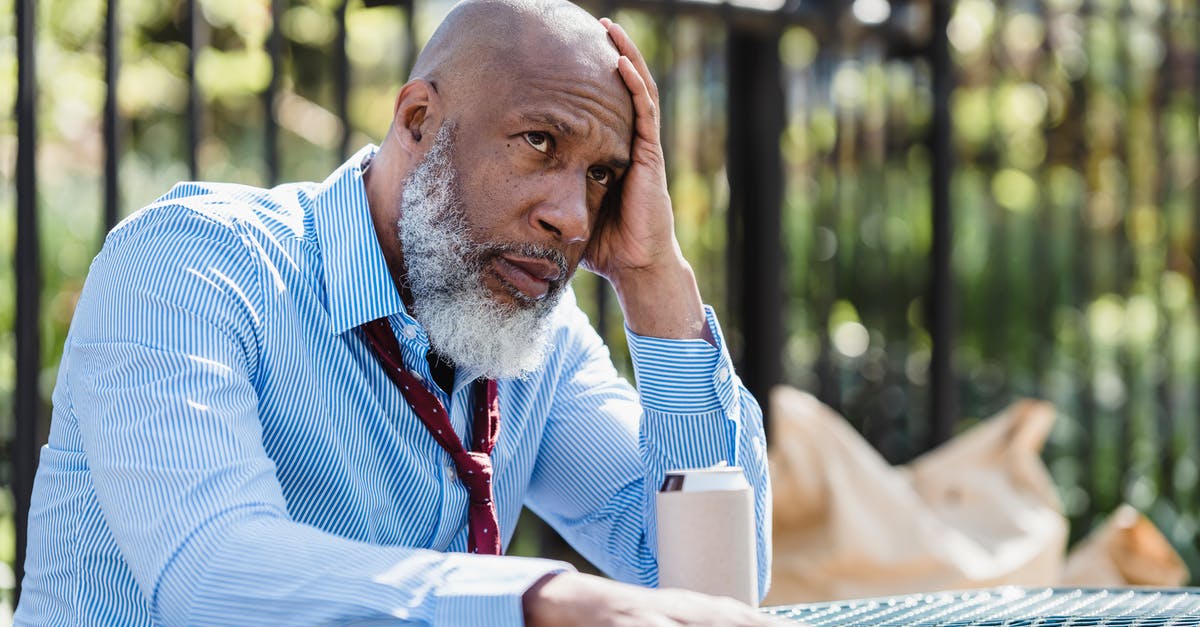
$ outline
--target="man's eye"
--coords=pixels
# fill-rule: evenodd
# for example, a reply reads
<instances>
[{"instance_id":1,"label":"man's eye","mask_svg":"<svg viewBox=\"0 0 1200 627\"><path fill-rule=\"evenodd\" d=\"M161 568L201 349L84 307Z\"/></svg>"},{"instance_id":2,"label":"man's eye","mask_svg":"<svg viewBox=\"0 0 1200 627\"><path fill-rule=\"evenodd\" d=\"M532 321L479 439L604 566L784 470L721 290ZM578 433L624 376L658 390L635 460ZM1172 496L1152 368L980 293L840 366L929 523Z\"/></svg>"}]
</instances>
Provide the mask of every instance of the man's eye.
<instances>
[{"instance_id":1,"label":"man's eye","mask_svg":"<svg viewBox=\"0 0 1200 627\"><path fill-rule=\"evenodd\" d=\"M525 132L524 137L529 144L536 150L543 153L547 153L550 147L550 139L545 133L533 131L535 132Z\"/></svg>"},{"instance_id":2,"label":"man's eye","mask_svg":"<svg viewBox=\"0 0 1200 627\"><path fill-rule=\"evenodd\" d=\"M602 185L608 185L612 178L612 173L608 168L600 167L594 167L589 170L589 177L595 182Z\"/></svg>"}]
</instances>

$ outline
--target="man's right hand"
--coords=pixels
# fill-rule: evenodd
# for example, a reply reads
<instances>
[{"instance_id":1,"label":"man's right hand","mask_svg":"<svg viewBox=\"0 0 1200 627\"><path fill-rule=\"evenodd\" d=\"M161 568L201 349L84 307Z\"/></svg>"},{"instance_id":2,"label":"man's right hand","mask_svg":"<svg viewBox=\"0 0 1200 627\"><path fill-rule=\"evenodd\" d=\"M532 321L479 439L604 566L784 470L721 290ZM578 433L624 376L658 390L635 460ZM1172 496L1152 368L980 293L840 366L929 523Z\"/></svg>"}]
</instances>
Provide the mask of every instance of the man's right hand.
<instances>
[{"instance_id":1,"label":"man's right hand","mask_svg":"<svg viewBox=\"0 0 1200 627\"><path fill-rule=\"evenodd\" d=\"M529 589L523 597L526 625L530 627L557 626L634 627L713 626L747 627L794 626L761 614L749 606L729 598L716 597L679 589L647 589L577 572L546 576Z\"/></svg>"}]
</instances>

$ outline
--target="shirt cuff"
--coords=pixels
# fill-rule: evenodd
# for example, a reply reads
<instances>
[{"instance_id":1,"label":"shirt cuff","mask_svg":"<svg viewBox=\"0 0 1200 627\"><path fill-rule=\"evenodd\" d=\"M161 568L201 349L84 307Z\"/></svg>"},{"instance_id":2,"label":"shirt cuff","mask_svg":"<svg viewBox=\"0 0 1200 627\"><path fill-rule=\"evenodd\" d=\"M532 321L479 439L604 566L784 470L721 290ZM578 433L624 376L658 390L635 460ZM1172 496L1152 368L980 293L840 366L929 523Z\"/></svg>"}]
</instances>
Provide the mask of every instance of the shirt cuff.
<instances>
[{"instance_id":1,"label":"shirt cuff","mask_svg":"<svg viewBox=\"0 0 1200 627\"><path fill-rule=\"evenodd\" d=\"M483 624L520 627L524 625L523 594L546 574L575 571L570 564L546 559L522 557L448 554L445 561L446 570L444 580L437 593L438 598L433 625L473 627Z\"/></svg>"},{"instance_id":2,"label":"shirt cuff","mask_svg":"<svg viewBox=\"0 0 1200 627\"><path fill-rule=\"evenodd\" d=\"M705 317L716 346L702 339L670 339L647 337L636 334L626 325L627 340L634 367L637 388L644 407L649 410L673 414L686 413L692 414L728 410L737 385L737 379L714 311L708 306L704 306Z\"/></svg>"}]
</instances>

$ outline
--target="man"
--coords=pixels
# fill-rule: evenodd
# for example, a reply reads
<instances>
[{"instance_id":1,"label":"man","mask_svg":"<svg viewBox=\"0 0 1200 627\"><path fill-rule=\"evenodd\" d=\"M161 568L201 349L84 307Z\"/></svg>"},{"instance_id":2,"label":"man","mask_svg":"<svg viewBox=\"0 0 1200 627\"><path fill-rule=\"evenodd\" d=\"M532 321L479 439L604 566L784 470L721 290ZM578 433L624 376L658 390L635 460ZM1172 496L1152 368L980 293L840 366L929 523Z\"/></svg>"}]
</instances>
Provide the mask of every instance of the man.
<instances>
[{"instance_id":1,"label":"man","mask_svg":"<svg viewBox=\"0 0 1200 627\"><path fill-rule=\"evenodd\" d=\"M640 54L619 25L596 21L563 0L472 0L454 8L422 53L397 99L392 127L379 148L366 147L321 184L295 184L264 190L218 184L184 183L113 230L91 268L65 350L54 398L54 418L36 480L26 577L16 621L23 624L289 624L370 621L471 625L542 624L758 624L764 619L743 605L692 593L650 590L572 572L566 563L494 556L510 538L522 504L530 506L613 578L646 586L657 584L652 495L667 468L740 464L756 492L760 591L769 570L769 493L760 412L731 371L719 329L675 240L658 129L657 92ZM566 286L579 264L612 282L625 314L639 387L637 394L618 375Z\"/></svg>"}]
</instances>

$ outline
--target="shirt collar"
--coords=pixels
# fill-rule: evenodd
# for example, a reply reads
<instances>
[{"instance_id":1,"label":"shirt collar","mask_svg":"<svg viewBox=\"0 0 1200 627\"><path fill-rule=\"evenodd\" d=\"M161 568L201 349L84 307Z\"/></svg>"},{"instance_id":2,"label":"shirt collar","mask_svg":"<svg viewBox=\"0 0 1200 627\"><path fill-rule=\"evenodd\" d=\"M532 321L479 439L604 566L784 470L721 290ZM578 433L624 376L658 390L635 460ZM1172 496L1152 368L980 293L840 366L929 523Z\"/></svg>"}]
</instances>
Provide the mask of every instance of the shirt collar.
<instances>
[{"instance_id":1,"label":"shirt collar","mask_svg":"<svg viewBox=\"0 0 1200 627\"><path fill-rule=\"evenodd\" d=\"M322 183L314 200L314 220L317 239L321 251L326 292L326 307L330 316L332 333L339 334L372 320L406 311L389 271L375 232L364 185L362 164L367 155L374 156L377 146L367 145L343 164Z\"/></svg>"}]
</instances>

